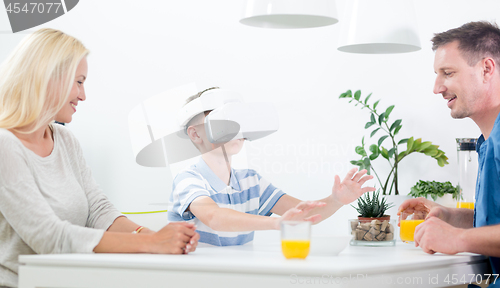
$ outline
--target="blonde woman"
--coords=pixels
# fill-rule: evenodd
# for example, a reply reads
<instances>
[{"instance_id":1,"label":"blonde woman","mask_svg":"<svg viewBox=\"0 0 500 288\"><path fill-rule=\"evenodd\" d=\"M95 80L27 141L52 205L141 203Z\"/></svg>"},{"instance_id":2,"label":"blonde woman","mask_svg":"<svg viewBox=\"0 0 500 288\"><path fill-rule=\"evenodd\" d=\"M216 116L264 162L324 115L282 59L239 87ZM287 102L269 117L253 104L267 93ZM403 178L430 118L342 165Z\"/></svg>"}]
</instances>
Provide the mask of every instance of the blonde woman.
<instances>
[{"instance_id":1,"label":"blonde woman","mask_svg":"<svg viewBox=\"0 0 500 288\"><path fill-rule=\"evenodd\" d=\"M87 50L80 41L60 31L49 29L42 29L26 37L0 68L0 286L17 287L18 256L22 254L113 252L174 253L187 253L195 250L199 236L191 223L172 223L157 232L139 226L121 215L101 192L83 158L80 144L66 127L54 123L54 121L70 123L79 103L86 99L84 84L87 78Z\"/></svg>"}]
</instances>

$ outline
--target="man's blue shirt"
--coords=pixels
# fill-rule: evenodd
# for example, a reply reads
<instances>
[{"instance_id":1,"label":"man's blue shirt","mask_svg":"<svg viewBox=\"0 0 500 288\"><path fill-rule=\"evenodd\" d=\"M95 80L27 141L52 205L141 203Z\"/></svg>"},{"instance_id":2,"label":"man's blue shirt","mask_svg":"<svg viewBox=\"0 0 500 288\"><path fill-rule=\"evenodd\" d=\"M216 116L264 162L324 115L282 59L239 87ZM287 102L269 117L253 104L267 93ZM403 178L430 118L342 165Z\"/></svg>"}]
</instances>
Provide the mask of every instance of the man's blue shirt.
<instances>
[{"instance_id":1,"label":"man's blue shirt","mask_svg":"<svg viewBox=\"0 0 500 288\"><path fill-rule=\"evenodd\" d=\"M474 214L474 227L480 227L488 225L493 225L500 224L500 122L500 114L498 115L490 135L486 141L482 134L477 143L476 150L479 155L478 172L476 184L476 200ZM500 258L496 257L489 257L494 274L500 273ZM496 284L489 287L500 287L500 279L498 279Z\"/></svg>"}]
</instances>

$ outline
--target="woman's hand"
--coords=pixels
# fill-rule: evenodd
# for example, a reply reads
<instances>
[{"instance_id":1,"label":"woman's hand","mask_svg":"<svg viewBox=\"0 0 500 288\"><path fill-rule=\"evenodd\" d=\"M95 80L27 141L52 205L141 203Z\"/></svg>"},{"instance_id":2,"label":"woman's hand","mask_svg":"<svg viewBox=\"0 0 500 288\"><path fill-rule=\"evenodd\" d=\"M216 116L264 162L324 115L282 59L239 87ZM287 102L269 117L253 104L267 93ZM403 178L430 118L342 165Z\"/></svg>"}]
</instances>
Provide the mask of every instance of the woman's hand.
<instances>
[{"instance_id":1,"label":"woman's hand","mask_svg":"<svg viewBox=\"0 0 500 288\"><path fill-rule=\"evenodd\" d=\"M197 229L193 223L185 222L173 222L170 223L159 231L151 235L150 248L150 253L173 254L184 254L195 251L200 235L194 231Z\"/></svg>"},{"instance_id":2,"label":"woman's hand","mask_svg":"<svg viewBox=\"0 0 500 288\"><path fill-rule=\"evenodd\" d=\"M334 185L332 189L332 194L333 200L343 205L349 204L359 198L363 194L367 192L377 190L373 187L361 187L366 182L374 177L370 175L365 175L367 172L366 168L358 172L357 173L357 168L352 168L347 174L343 181L341 183L339 175L335 175L335 180Z\"/></svg>"}]
</instances>

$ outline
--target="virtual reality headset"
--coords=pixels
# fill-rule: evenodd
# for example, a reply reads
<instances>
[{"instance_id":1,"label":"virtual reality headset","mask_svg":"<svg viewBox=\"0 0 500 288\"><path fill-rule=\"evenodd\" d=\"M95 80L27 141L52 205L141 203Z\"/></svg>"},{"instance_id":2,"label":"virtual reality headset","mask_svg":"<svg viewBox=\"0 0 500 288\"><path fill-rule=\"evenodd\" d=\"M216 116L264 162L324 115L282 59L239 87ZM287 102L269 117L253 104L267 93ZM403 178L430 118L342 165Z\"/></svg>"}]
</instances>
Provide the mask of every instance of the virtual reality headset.
<instances>
[{"instance_id":1,"label":"virtual reality headset","mask_svg":"<svg viewBox=\"0 0 500 288\"><path fill-rule=\"evenodd\" d=\"M264 102L244 103L239 94L232 91L220 89L212 89L202 93L202 95L184 106L178 114L178 122L182 129L186 132L188 127L189 121L199 114L208 111L212 111L205 117L204 124L208 140L212 143L224 143L235 139L239 139L243 138L250 141L264 137L277 131L279 127L279 123L277 111L273 104Z\"/></svg>"}]
</instances>

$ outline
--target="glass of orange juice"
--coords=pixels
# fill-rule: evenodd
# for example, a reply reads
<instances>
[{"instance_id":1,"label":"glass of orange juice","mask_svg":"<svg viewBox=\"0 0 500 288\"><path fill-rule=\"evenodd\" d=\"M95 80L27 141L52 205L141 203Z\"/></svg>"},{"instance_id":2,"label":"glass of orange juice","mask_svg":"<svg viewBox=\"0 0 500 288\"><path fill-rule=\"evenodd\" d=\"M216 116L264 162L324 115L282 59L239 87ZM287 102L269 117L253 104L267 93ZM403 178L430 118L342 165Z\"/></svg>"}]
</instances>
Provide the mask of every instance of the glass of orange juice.
<instances>
[{"instance_id":1,"label":"glass of orange juice","mask_svg":"<svg viewBox=\"0 0 500 288\"><path fill-rule=\"evenodd\" d=\"M475 203L473 202L468 202L460 201L458 202L457 203L457 208L465 208L469 209L474 210Z\"/></svg>"},{"instance_id":2,"label":"glass of orange juice","mask_svg":"<svg viewBox=\"0 0 500 288\"><path fill-rule=\"evenodd\" d=\"M415 211L409 212L403 211L400 215L400 237L402 241L407 243L414 242L414 235L416 226L424 222L424 220L427 215L427 211Z\"/></svg>"},{"instance_id":3,"label":"glass of orange juice","mask_svg":"<svg viewBox=\"0 0 500 288\"><path fill-rule=\"evenodd\" d=\"M311 228L311 222L307 221L281 221L281 236L282 252L285 258L289 259L296 258L300 259L304 259L308 256L310 248Z\"/></svg>"}]
</instances>

